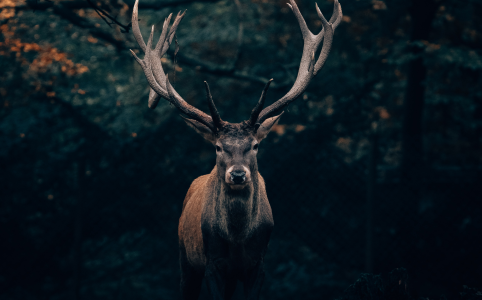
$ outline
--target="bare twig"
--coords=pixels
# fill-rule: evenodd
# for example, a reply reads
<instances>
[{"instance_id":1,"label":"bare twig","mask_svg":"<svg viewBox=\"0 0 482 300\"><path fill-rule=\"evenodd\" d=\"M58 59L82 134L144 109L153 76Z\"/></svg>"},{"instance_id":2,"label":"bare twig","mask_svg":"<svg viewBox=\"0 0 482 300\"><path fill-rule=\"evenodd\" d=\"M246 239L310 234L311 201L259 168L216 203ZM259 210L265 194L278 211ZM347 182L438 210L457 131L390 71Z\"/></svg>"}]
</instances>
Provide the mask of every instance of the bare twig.
<instances>
[{"instance_id":1,"label":"bare twig","mask_svg":"<svg viewBox=\"0 0 482 300\"><path fill-rule=\"evenodd\" d=\"M132 26L131 22L130 24L125 25L116 20L116 18L111 17L109 14L99 7L94 4L91 0L86 0L89 4L104 21L111 27L112 24L119 25L117 26L121 27L121 32L124 33L128 33ZM109 23L106 18L107 18L112 21Z\"/></svg>"},{"instance_id":2,"label":"bare twig","mask_svg":"<svg viewBox=\"0 0 482 300\"><path fill-rule=\"evenodd\" d=\"M110 32L106 32L99 28L98 28L91 22L87 19L81 17L75 13L71 10L64 7L63 4L59 4L53 7L53 12L60 17L81 28L89 29L90 33L95 37L103 40L113 45L119 50L127 49L124 41L116 39Z\"/></svg>"},{"instance_id":3,"label":"bare twig","mask_svg":"<svg viewBox=\"0 0 482 300\"><path fill-rule=\"evenodd\" d=\"M61 4L64 8L69 9L87 9L92 7L89 3L84 0L78 0L74 1L65 1L59 2L45 1L33 2L27 1L25 4L7 7L3 8L9 8L19 10L28 10L33 9L37 11L43 11ZM158 1L142 3L139 4L139 10L159 10L164 8L171 7L188 4L196 2L207 2L205 3L213 2L217 2L221 0L177 0L175 1Z\"/></svg>"},{"instance_id":4,"label":"bare twig","mask_svg":"<svg viewBox=\"0 0 482 300\"><path fill-rule=\"evenodd\" d=\"M228 66L221 66L213 64L179 53L177 56L180 62L184 64L195 68L195 70L220 76L228 77L259 84L264 86L269 79L265 77L255 75L250 73L237 70ZM278 83L273 82L270 87L272 89L279 89L292 85L292 80L287 80L282 82Z\"/></svg>"},{"instance_id":5,"label":"bare twig","mask_svg":"<svg viewBox=\"0 0 482 300\"><path fill-rule=\"evenodd\" d=\"M115 23L127 32L131 28L131 24L124 25L111 16L104 10L93 4L91 0L80 1L52 2L39 2L36 4L29 4L13 7L18 10L33 9L40 11L52 8L54 13L60 17L81 28L87 29L92 35L113 45L119 52L129 48L126 44L125 40L116 39L110 32L102 30L86 18L81 17L72 10L76 9L93 8L104 20L110 26ZM244 31L243 20L243 14L240 1L235 0L238 17L238 31L236 43L237 47L233 62L228 65L217 65L180 53L176 47L175 59L181 63L194 68L198 71L215 75L228 77L263 85L270 79L235 69L242 51ZM139 3L139 9L161 9L165 7L173 6L195 2L216 2L220 0L181 0L177 1L167 2ZM280 89L289 86L293 81L289 78L281 83L272 82L271 89ZM113 22L111 23L103 17L105 16Z\"/></svg>"}]
</instances>

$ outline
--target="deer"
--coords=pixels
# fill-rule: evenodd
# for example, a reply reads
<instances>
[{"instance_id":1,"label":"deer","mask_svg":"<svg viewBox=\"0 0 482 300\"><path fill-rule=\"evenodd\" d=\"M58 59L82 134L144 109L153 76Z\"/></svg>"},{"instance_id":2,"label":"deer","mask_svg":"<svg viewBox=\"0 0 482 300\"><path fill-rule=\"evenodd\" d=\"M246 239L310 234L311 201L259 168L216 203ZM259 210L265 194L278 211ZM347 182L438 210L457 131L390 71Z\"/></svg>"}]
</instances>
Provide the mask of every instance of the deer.
<instances>
[{"instance_id":1,"label":"deer","mask_svg":"<svg viewBox=\"0 0 482 300\"><path fill-rule=\"evenodd\" d=\"M297 77L292 87L283 97L263 109L265 98L272 79L267 82L248 120L238 123L230 123L221 119L213 100L208 83L204 82L210 115L189 104L175 91L162 67L161 58L169 48L179 24L186 12L179 12L169 30L172 13L164 21L160 37L154 49L152 47L154 29L153 25L146 45L140 31L138 21L138 0L135 0L132 17L132 31L137 42L144 54L144 58L140 59L134 51L130 50L135 59L141 66L150 88L148 103L148 108L155 109L161 97L165 99L181 112L185 122L206 140L214 145L216 156L216 163L210 174L201 176L193 181L185 197L179 222L178 233L181 279L181 295L184 300L198 299L204 279L212 299L231 299L238 281L243 282L246 298L254 300L259 298L264 278L263 262L274 223L271 208L268 199L264 180L258 171L257 156L259 144L278 122L285 108L301 95L326 62L332 44L334 31L341 21L342 15L341 5L335 0L332 17L327 21L316 3L316 10L324 28L315 36L309 29L294 0L289 0L288 5L293 12L301 29L304 45ZM318 59L314 56L323 40L323 44Z\"/></svg>"}]
</instances>

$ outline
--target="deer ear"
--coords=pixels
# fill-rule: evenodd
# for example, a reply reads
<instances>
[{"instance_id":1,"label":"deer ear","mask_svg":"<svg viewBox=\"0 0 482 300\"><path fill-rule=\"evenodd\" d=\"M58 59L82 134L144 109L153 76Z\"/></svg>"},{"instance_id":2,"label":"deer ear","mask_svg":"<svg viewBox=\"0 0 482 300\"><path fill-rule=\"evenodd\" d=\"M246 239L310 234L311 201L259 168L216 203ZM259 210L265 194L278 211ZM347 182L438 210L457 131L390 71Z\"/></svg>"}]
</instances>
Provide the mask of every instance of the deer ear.
<instances>
[{"instance_id":1,"label":"deer ear","mask_svg":"<svg viewBox=\"0 0 482 300\"><path fill-rule=\"evenodd\" d=\"M205 139L213 144L217 143L216 142L215 134L213 134L213 133L210 128L209 128L203 124L195 120L183 117L184 120L187 124L189 126L195 130L198 133Z\"/></svg>"},{"instance_id":2,"label":"deer ear","mask_svg":"<svg viewBox=\"0 0 482 300\"><path fill-rule=\"evenodd\" d=\"M258 141L260 141L266 137L270 131L273 126L277 124L283 112L282 113L276 116L266 119L259 127L256 133L256 137Z\"/></svg>"}]
</instances>

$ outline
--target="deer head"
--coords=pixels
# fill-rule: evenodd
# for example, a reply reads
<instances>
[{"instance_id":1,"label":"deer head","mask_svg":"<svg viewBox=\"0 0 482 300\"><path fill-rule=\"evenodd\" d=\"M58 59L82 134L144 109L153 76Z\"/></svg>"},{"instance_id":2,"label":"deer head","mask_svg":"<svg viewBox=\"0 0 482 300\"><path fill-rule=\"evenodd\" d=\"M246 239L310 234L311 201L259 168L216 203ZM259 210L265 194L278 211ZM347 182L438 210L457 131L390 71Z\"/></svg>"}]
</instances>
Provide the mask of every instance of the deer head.
<instances>
[{"instance_id":1,"label":"deer head","mask_svg":"<svg viewBox=\"0 0 482 300\"><path fill-rule=\"evenodd\" d=\"M207 140L215 146L217 158L216 163L219 176L230 188L235 190L242 189L251 182L251 174L256 174L257 170L257 161L256 157L258 150L259 143L266 137L273 125L277 123L282 114L266 119L262 124L256 123L257 118L262 107L268 87L272 80L270 80L267 84L256 107L253 111L250 119L246 121L236 124L223 121L220 117L217 111L211 96L208 84L205 81L207 97L215 130L194 119L185 118L186 123Z\"/></svg>"},{"instance_id":2,"label":"deer head","mask_svg":"<svg viewBox=\"0 0 482 300\"><path fill-rule=\"evenodd\" d=\"M257 161L256 157L259 143L265 138L273 126L277 123L285 108L303 93L311 80L322 68L328 56L331 47L334 31L340 22L342 17L341 7L338 0L334 0L334 12L329 22L326 20L316 4L316 9L323 26L321 32L316 35L311 33L294 0L290 0L289 6L295 14L302 32L304 43L303 53L297 77L293 86L286 95L269 106L263 109L266 93L272 80L267 83L257 104L253 110L249 119L240 123L234 124L222 120L215 106L207 83L205 81L207 98L210 111L209 115L190 105L174 90L169 81L168 76L164 73L161 63L161 58L168 50L178 26L185 13L178 13L170 29L168 30L172 14L165 19L160 37L156 47L152 50L153 26L146 46L141 34L138 23L138 0L136 0L133 11L132 24L133 32L136 40L145 54L144 59L140 60L132 50L130 51L142 68L150 86L149 107L154 109L161 97L166 99L171 103L182 113L187 124L215 146L217 157L216 163L220 179L226 183L230 188L236 190L242 189L253 180L250 174L257 174ZM323 46L318 59L315 61L315 53L323 39Z\"/></svg>"}]
</instances>

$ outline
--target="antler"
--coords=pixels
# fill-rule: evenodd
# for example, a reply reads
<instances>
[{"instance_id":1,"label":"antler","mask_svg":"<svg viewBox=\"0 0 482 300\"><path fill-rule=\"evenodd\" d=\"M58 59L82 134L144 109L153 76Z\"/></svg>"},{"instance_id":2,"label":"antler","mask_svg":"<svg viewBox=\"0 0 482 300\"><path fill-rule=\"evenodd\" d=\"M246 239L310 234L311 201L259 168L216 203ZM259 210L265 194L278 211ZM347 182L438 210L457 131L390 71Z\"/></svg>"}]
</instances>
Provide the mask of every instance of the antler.
<instances>
[{"instance_id":1,"label":"antler","mask_svg":"<svg viewBox=\"0 0 482 300\"><path fill-rule=\"evenodd\" d=\"M294 0L290 0L289 5L298 21L299 25L301 29L304 42L303 52L297 77L293 86L287 94L277 101L264 109L259 114L259 118L255 114L255 110L257 111L264 101L264 95L269 84L266 86L262 96L252 114L249 122L253 125L256 123L261 123L268 118L273 116L284 109L288 105L303 93L311 80L322 68L328 56L332 43L334 31L341 21L342 17L342 13L341 6L337 0L334 1L334 12L328 23L316 3L316 10L322 22L323 29L319 34L315 35L309 30L304 19L299 10ZM315 54L322 40L324 40L322 49L318 59L315 64Z\"/></svg>"},{"instance_id":2,"label":"antler","mask_svg":"<svg viewBox=\"0 0 482 300\"><path fill-rule=\"evenodd\" d=\"M141 49L145 52L144 60L139 59L134 52L130 50L136 60L141 66L148 81L150 90L148 106L153 109L157 106L158 102L161 97L165 98L184 114L190 118L198 121L205 125L215 132L222 126L222 122L212 100L208 98L210 108L211 112L215 111L216 115L210 116L196 108L188 104L173 88L168 80L168 76L164 73L161 62L161 57L166 53L170 46L178 26L185 14L185 10L182 14L178 13L169 31L167 30L169 26L172 14L164 21L162 31L158 42L154 50L152 48L152 43L154 28L153 26L146 46L141 34L138 23L138 4L139 0L136 0L133 10L132 21L132 29L135 38Z\"/></svg>"},{"instance_id":3,"label":"antler","mask_svg":"<svg viewBox=\"0 0 482 300\"><path fill-rule=\"evenodd\" d=\"M220 128L223 126L223 122L216 108L212 98L208 83L205 81L204 81L206 89L206 94L208 102L209 107L213 121L214 124L216 128Z\"/></svg>"},{"instance_id":4,"label":"antler","mask_svg":"<svg viewBox=\"0 0 482 300\"><path fill-rule=\"evenodd\" d=\"M266 84L264 89L258 102L254 109L252 111L249 121L249 123L253 125L255 124L257 120L259 115L263 108L266 95L268 89L273 79L270 79Z\"/></svg>"}]
</instances>

